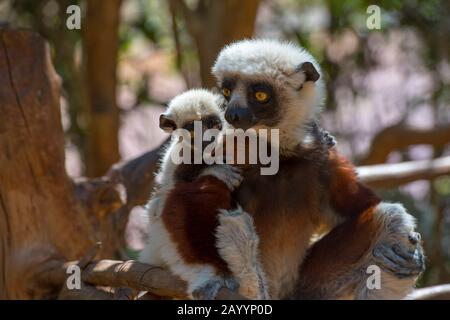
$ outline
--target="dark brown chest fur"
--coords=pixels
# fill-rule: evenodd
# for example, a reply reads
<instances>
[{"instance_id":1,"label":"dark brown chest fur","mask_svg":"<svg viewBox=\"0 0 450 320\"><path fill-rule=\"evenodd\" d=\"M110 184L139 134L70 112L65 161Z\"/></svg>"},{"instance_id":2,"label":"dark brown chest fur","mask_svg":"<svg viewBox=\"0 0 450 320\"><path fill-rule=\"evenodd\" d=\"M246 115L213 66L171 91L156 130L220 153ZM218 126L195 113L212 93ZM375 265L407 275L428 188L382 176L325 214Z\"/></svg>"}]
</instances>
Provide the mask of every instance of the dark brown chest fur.
<instances>
[{"instance_id":1,"label":"dark brown chest fur","mask_svg":"<svg viewBox=\"0 0 450 320\"><path fill-rule=\"evenodd\" d=\"M260 175L260 168L256 165L247 167L244 171L244 181L233 196L244 209L253 216L258 234L260 238L260 249L262 261L268 277L271 293L274 297L283 295L283 291L295 282L297 270L310 243L311 237L320 225L321 219L321 213L326 211L328 202L325 190L327 189L329 178L326 168L327 157L322 152L308 151L303 151L296 156L288 159L280 159L280 166L277 175L268 176Z\"/></svg>"}]
</instances>

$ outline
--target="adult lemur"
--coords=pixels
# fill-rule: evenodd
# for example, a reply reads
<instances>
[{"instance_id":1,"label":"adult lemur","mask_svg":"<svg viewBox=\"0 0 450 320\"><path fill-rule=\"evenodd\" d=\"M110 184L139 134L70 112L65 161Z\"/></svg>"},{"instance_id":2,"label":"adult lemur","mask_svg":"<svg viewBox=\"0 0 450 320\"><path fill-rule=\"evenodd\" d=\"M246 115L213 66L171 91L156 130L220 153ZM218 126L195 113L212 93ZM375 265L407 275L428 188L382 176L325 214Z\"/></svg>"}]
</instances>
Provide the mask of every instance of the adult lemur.
<instances>
[{"instance_id":1,"label":"adult lemur","mask_svg":"<svg viewBox=\"0 0 450 320\"><path fill-rule=\"evenodd\" d=\"M188 91L176 97L170 102L167 112L160 117L160 127L167 132L172 132L172 140L162 159L159 175L161 179L148 205L148 212L150 221L148 242L141 254L139 261L155 265L165 266L188 283L188 294L195 298L208 299L214 298L220 288L225 286L234 291L239 283L239 292L249 298L267 299L264 274L258 260L258 237L255 232L251 216L238 210L231 199L231 191L239 185L241 176L237 169L228 165L206 165L202 157L199 163L193 163L196 145L194 141L195 121L199 121L202 135L208 129L215 129L219 131L222 127L222 113L218 105L224 98L205 90L198 89ZM175 163L175 156L180 154L180 143L186 143L183 152L188 152L189 163ZM223 247L223 242L227 247L222 259L218 248ZM188 131L190 136L181 136L180 127ZM227 254L239 258L227 261ZM205 146L202 142L199 147L203 153ZM216 236L222 241L216 243Z\"/></svg>"},{"instance_id":2,"label":"adult lemur","mask_svg":"<svg viewBox=\"0 0 450 320\"><path fill-rule=\"evenodd\" d=\"M424 258L419 234L415 232L415 221L400 204L391 204L383 202L369 189L358 181L354 167L334 149L304 148L305 142L310 139L306 124L315 118L323 97L323 86L318 65L311 55L304 50L292 44L269 40L246 40L229 45L221 51L212 69L227 101L224 118L235 128L276 128L280 130L280 165L277 175L260 175L259 165L248 165L243 172L244 180L234 193L234 199L253 217L259 237L262 264L268 279L270 295L274 298L355 298L359 299L390 298L402 298L412 289L418 276L424 268ZM381 288L370 290L366 284L368 276L367 269L370 265L379 266L381 271ZM330 231L316 242L311 241L324 227Z\"/></svg>"}]
</instances>

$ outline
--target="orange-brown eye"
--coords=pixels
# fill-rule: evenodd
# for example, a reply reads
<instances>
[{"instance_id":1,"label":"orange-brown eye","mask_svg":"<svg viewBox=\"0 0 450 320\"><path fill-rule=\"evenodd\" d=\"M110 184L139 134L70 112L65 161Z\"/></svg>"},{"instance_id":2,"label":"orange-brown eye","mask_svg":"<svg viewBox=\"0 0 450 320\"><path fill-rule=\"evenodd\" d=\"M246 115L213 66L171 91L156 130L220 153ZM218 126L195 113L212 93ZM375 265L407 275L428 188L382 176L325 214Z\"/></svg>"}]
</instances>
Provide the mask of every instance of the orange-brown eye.
<instances>
[{"instance_id":1,"label":"orange-brown eye","mask_svg":"<svg viewBox=\"0 0 450 320\"><path fill-rule=\"evenodd\" d=\"M223 88L222 92L225 97L229 97L231 94L231 90L227 88Z\"/></svg>"},{"instance_id":2,"label":"orange-brown eye","mask_svg":"<svg viewBox=\"0 0 450 320\"><path fill-rule=\"evenodd\" d=\"M265 102L268 98L268 94L264 92L260 91L259 91L255 93L255 97L258 102Z\"/></svg>"}]
</instances>

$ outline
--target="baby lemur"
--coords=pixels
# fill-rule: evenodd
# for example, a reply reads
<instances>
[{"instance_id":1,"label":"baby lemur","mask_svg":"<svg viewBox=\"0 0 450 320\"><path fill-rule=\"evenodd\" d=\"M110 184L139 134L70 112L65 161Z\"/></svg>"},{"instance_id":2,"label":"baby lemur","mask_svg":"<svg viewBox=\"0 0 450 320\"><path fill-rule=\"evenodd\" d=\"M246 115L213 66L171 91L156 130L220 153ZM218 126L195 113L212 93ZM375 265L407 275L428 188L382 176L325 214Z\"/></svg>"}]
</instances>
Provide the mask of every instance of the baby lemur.
<instances>
[{"instance_id":1,"label":"baby lemur","mask_svg":"<svg viewBox=\"0 0 450 320\"><path fill-rule=\"evenodd\" d=\"M180 154L179 144L184 142L191 154L187 157L194 160L194 152L199 146L204 152L205 144L195 145L193 136L195 121L201 121L202 132L215 129L218 133L222 128L222 113L219 107L223 97L202 89L194 89L177 96L170 102L167 112L160 116L160 126L163 130L172 134L171 142L162 159L159 174L160 180L147 206L150 221L148 242L140 257L141 262L168 267L172 272L187 282L187 292L190 297L202 299L213 299L223 286L235 291L239 286L239 292L248 298L267 299L263 272L258 260L258 244L259 240L254 228L251 216L246 213L237 214L236 205L232 200L231 193L241 182L241 176L237 168L227 165L207 165L202 158L200 163L187 163L175 164L174 157ZM221 246L216 240L216 236L227 243L227 250L233 252L233 261L226 261L220 255L217 248ZM187 138L183 135L187 132L191 135ZM180 128L187 130L183 133Z\"/></svg>"}]
</instances>

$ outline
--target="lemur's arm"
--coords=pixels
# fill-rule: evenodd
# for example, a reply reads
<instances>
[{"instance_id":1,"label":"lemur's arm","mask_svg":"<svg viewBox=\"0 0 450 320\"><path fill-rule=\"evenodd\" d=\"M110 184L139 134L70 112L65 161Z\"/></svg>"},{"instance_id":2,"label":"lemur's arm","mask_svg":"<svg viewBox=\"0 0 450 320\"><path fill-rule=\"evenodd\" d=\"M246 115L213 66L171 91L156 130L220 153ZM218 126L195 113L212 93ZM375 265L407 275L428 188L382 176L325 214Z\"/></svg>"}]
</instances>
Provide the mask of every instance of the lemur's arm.
<instances>
[{"instance_id":1,"label":"lemur's arm","mask_svg":"<svg viewBox=\"0 0 450 320\"><path fill-rule=\"evenodd\" d=\"M239 186L243 179L241 174L241 170L237 167L225 164L215 164L205 167L207 168L203 169L199 175L199 177L206 176L213 176L225 183L231 192Z\"/></svg>"},{"instance_id":2,"label":"lemur's arm","mask_svg":"<svg viewBox=\"0 0 450 320\"><path fill-rule=\"evenodd\" d=\"M320 127L317 121L313 121L311 122L310 123L311 131L312 135L315 139L316 144L319 144L325 148L330 148L328 149L335 147L337 143L333 135L332 135L327 131Z\"/></svg>"},{"instance_id":3,"label":"lemur's arm","mask_svg":"<svg viewBox=\"0 0 450 320\"><path fill-rule=\"evenodd\" d=\"M330 206L341 222L325 236L313 245L307 255L300 269L299 282L293 297L297 298L322 299L345 298L368 299L396 299L405 297L413 287L417 277L424 269L424 258L422 248L420 244L420 235L414 231L416 226L414 218L408 214L401 205L384 203L369 189L358 181L353 166L334 150L330 150L330 163L331 177L329 194L330 198ZM374 274L375 270L380 270L380 288L375 288L366 282L368 277ZM378 266L367 269L372 265Z\"/></svg>"}]
</instances>

